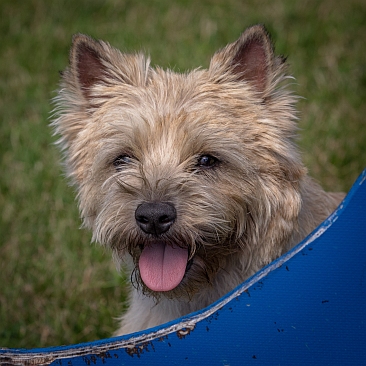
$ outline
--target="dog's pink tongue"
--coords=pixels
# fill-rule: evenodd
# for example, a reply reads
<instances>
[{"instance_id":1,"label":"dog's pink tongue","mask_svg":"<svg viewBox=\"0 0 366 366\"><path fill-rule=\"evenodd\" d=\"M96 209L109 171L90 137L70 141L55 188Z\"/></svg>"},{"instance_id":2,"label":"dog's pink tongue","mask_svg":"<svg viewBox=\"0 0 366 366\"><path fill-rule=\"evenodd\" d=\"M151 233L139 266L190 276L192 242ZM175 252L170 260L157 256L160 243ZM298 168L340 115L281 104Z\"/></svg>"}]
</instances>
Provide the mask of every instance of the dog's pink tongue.
<instances>
[{"instance_id":1,"label":"dog's pink tongue","mask_svg":"<svg viewBox=\"0 0 366 366\"><path fill-rule=\"evenodd\" d=\"M168 291L174 289L182 281L186 269L188 258L188 249L184 249L176 246L171 246L161 242L156 242L145 247L142 252L139 262L139 268L141 277L146 286L150 288L153 291Z\"/></svg>"}]
</instances>

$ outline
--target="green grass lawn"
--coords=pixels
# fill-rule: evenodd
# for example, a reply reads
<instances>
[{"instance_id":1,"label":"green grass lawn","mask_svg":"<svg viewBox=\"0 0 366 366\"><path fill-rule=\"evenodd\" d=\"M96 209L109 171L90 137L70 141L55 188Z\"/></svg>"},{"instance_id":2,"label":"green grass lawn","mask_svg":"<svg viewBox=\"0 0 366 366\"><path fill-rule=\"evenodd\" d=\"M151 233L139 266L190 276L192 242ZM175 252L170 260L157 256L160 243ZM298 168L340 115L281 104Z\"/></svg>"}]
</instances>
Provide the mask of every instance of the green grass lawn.
<instances>
[{"instance_id":1,"label":"green grass lawn","mask_svg":"<svg viewBox=\"0 0 366 366\"><path fill-rule=\"evenodd\" d=\"M85 0L61 1L33 0L25 1L1 0L0 7L0 219L0 347L37 347L82 342L108 337L116 327L115 319L125 307L127 281L115 270L107 251L90 242L91 234L81 229L73 190L69 187L61 171L59 153L52 144L55 140L48 125L51 106L50 99L55 96L60 71L66 67L72 34L82 32L107 41L119 48L129 51L142 49L151 54L153 63L179 70L191 69L201 65L207 67L211 56L215 50L236 39L245 27L255 23L264 23L273 35L278 53L286 55L297 81L293 88L304 98L299 101L301 137L299 144L310 172L328 190L348 190L366 164L366 6L365 0L338 1L334 0L276 0L272 1L250 0L245 1L233 0L191 1L149 0Z\"/></svg>"}]
</instances>

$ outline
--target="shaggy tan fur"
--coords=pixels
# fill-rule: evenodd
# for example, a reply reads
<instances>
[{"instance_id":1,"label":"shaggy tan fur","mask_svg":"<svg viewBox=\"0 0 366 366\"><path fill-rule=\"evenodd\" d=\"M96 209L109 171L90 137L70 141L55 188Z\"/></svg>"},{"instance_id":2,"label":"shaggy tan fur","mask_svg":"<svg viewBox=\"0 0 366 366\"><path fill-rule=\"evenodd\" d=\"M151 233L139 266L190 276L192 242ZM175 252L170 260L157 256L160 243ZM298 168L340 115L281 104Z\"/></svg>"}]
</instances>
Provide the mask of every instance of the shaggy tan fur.
<instances>
[{"instance_id":1,"label":"shaggy tan fur","mask_svg":"<svg viewBox=\"0 0 366 366\"><path fill-rule=\"evenodd\" d=\"M150 67L148 58L141 54L124 54L105 43L80 34L74 37L70 57L70 65L63 74L58 97L54 127L64 154L66 170L77 190L80 210L84 225L93 231L93 240L111 248L117 263L124 264L132 280L129 310L122 316L120 328L116 334L125 334L158 325L209 305L295 245L307 235L335 209L343 195L325 193L307 174L296 147L296 98L287 88L289 78L284 60L274 55L272 44L264 27L257 25L247 29L238 40L215 53L207 70L200 69L184 74ZM170 289L163 280L149 277L151 273L175 266L181 273L181 280L173 270L170 277L177 282ZM161 250L173 252L172 262L161 267L152 260L149 250L156 254ZM184 271L177 268L185 257ZM141 276L141 270L147 273L145 283ZM144 251L145 268L140 260ZM174 256L181 252L179 261ZM161 222L154 221L157 216Z\"/></svg>"}]
</instances>

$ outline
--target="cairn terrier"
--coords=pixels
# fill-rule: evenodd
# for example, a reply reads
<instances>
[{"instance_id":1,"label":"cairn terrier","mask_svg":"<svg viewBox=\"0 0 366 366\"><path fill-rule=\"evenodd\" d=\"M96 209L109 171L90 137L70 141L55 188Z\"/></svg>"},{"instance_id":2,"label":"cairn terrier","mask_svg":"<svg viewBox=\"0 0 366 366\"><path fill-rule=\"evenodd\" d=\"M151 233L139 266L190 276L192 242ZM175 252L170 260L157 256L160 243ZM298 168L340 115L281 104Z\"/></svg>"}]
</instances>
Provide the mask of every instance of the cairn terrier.
<instances>
[{"instance_id":1,"label":"cairn terrier","mask_svg":"<svg viewBox=\"0 0 366 366\"><path fill-rule=\"evenodd\" d=\"M295 107L296 98L286 85L293 78L287 74L285 60L275 55L269 35L263 26L255 25L245 30L239 39L214 54L208 69L198 69L183 74L151 67L149 58L140 53L130 54L122 53L105 42L80 34L74 36L70 56L70 66L62 73L61 86L56 101L56 115L53 125L64 154L66 170L77 190L80 210L84 226L92 230L93 240L111 248L115 261L125 266L132 281L129 310L123 315L117 335L134 332L161 324L207 306L221 297L266 265L290 249L307 235L334 210L342 198L343 194L327 193L308 176L296 147L297 119Z\"/></svg>"}]
</instances>

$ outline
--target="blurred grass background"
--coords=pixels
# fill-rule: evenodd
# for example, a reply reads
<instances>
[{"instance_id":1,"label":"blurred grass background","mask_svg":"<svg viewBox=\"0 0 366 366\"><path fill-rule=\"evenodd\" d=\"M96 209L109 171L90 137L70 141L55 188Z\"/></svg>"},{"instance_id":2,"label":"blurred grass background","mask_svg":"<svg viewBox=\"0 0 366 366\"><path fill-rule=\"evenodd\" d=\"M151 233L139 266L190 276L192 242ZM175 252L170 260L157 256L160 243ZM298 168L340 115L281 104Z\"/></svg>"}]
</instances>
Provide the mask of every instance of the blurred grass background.
<instances>
[{"instance_id":1,"label":"blurred grass background","mask_svg":"<svg viewBox=\"0 0 366 366\"><path fill-rule=\"evenodd\" d=\"M54 141L49 126L50 102L58 83L58 71L66 67L72 33L82 32L107 41L118 48L129 51L142 49L151 54L153 63L182 70L208 65L211 56L215 50L236 39L245 27L258 22L265 23L275 40L277 53L286 55L297 80L296 92L305 98L299 102L301 135L299 143L310 172L328 190L348 190L366 164L366 130L365 126L366 104L366 4L364 0L339 1L335 0L275 0L271 1L253 0L172 1L166 0L58 0L1 0L0 7L0 266L0 347L36 347L75 343L108 337L116 327L114 319L123 311L127 282L115 271L108 252L90 242L90 234L81 229L74 194L61 174L58 150L52 145Z\"/></svg>"}]
</instances>

